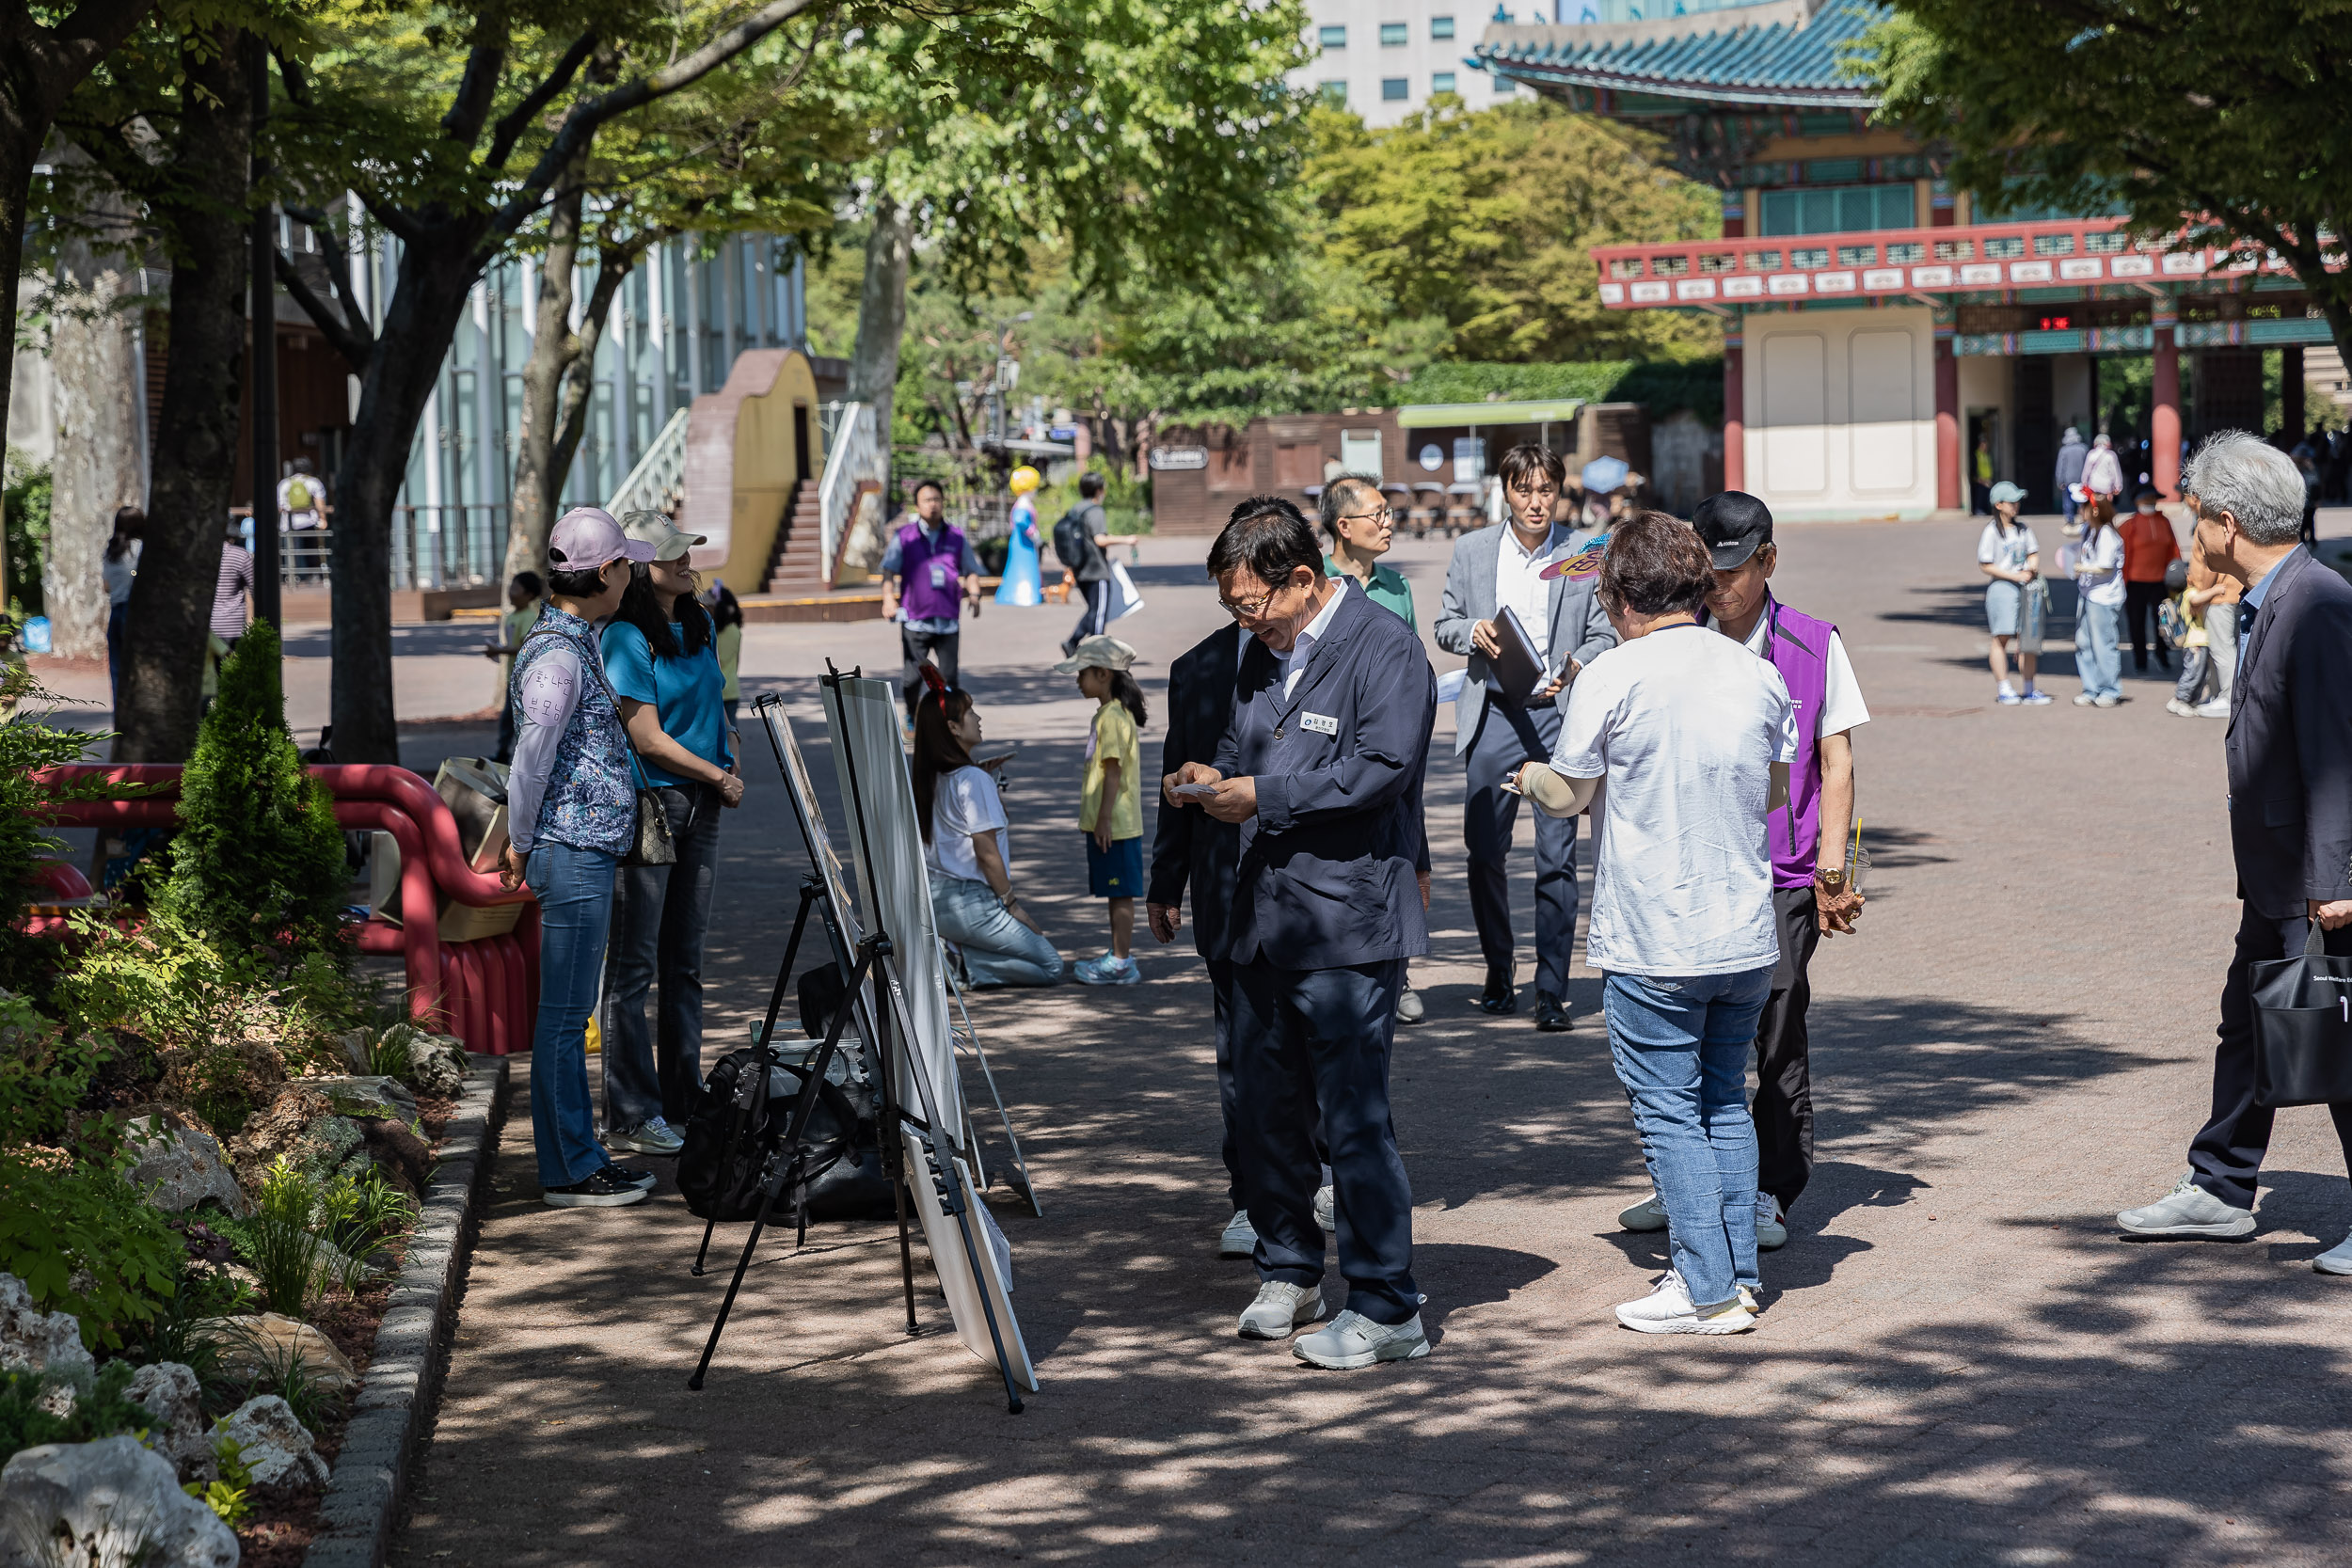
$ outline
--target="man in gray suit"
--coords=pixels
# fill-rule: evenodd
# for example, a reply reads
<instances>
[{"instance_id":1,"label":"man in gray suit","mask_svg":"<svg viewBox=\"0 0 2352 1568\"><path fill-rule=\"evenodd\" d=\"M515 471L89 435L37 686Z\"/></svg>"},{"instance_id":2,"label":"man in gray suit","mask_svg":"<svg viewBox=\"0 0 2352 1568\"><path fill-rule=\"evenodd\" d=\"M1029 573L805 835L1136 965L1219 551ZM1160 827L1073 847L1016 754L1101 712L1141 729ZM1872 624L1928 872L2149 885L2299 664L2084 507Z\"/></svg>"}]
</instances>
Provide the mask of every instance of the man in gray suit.
<instances>
[{"instance_id":1,"label":"man in gray suit","mask_svg":"<svg viewBox=\"0 0 2352 1568\"><path fill-rule=\"evenodd\" d=\"M2299 545L2304 498L2302 477L2293 461L2255 436L2228 431L2208 439L2189 464L2182 485L2198 515L2194 544L2207 564L2245 585L2237 628L2241 648L2225 743L2231 830L2243 913L2221 999L2210 1118L2188 1147L2189 1172L2165 1198L2118 1215L2126 1233L2153 1238L2236 1239L2253 1234L2258 1174L2273 1130L2274 1109L2255 1103L2257 1066L2251 968L2303 952L2315 922L2327 954L2352 957L2352 588ZM2312 1259L2321 1274L2352 1275L2352 1239ZM2352 1163L2352 1101L2328 1106L2335 1129Z\"/></svg>"},{"instance_id":2,"label":"man in gray suit","mask_svg":"<svg viewBox=\"0 0 2352 1568\"><path fill-rule=\"evenodd\" d=\"M1573 680L1584 665L1618 641L1594 594L1603 536L1553 522L1565 472L1562 459L1542 446L1523 444L1505 452L1497 470L1511 520L1466 534L1454 546L1434 636L1440 648L1470 659L1456 705L1456 754L1464 757L1468 778L1464 829L1473 914L1488 972L1479 1006L1491 1015L1515 1012L1514 948L1506 868L1520 799L1502 786L1524 763L1549 757ZM1578 893L1575 866L1576 817L1553 818L1535 815L1537 1027L1564 1031L1573 1023L1565 1001ZM1505 607L1515 610L1549 671L1549 680L1522 703L1504 694L1488 663L1498 651L1496 621ZM1573 562L1568 570L1546 578L1548 565Z\"/></svg>"}]
</instances>

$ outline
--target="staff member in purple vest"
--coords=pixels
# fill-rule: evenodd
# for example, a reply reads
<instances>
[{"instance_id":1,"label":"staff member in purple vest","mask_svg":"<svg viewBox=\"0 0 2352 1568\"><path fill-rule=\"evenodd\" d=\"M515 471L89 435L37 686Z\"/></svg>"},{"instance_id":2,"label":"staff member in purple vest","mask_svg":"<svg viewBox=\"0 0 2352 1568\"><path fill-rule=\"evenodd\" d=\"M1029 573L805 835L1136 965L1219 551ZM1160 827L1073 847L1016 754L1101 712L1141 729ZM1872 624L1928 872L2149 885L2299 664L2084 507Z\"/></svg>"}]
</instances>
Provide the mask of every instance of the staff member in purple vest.
<instances>
[{"instance_id":1,"label":"staff member in purple vest","mask_svg":"<svg viewBox=\"0 0 2352 1568\"><path fill-rule=\"evenodd\" d=\"M902 620L902 698L911 718L925 688L919 672L928 655L951 688L958 685L961 610L967 603L977 618L980 605L980 562L963 531L944 522L944 491L937 483L926 480L917 484L914 495L915 519L898 530L878 568L884 583L882 619Z\"/></svg>"},{"instance_id":2,"label":"staff member in purple vest","mask_svg":"<svg viewBox=\"0 0 2352 1568\"><path fill-rule=\"evenodd\" d=\"M1730 491L1706 499L1694 513L1693 527L1711 552L1716 585L1707 603L1707 622L1775 666L1790 695L1800 743L1789 781L1788 799L1771 823L1774 911L1780 952L1756 1037L1758 1085L1752 1108L1759 1148L1756 1226L1759 1249L1772 1250L1787 1242L1785 1216L1810 1179L1814 1127L1806 1021L1809 962L1822 936L1851 932L1863 897L1847 884L1845 844L1853 820L1855 792L1851 732L1870 718L1836 626L1780 604L1768 586L1777 562L1772 515L1760 499ZM1667 1218L1655 1196L1620 1215L1630 1230L1664 1228Z\"/></svg>"}]
</instances>

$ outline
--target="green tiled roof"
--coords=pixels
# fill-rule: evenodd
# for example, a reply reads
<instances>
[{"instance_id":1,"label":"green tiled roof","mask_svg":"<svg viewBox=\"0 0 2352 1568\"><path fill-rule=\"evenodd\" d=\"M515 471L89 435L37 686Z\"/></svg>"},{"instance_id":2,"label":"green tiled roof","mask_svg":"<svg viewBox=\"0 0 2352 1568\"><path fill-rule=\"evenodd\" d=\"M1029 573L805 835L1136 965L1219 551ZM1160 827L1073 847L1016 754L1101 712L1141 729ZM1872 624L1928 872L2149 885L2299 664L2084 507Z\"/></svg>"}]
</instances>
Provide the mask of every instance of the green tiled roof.
<instances>
[{"instance_id":1,"label":"green tiled roof","mask_svg":"<svg viewBox=\"0 0 2352 1568\"><path fill-rule=\"evenodd\" d=\"M1742 104L1867 108L1876 101L1866 86L1844 77L1839 71L1839 51L1882 17L1884 8L1868 0L1831 0L1807 20L1633 40L1586 41L1590 29L1572 25L1520 29L1520 37L1475 46L1476 65L1535 86L1556 83L1654 95Z\"/></svg>"}]
</instances>

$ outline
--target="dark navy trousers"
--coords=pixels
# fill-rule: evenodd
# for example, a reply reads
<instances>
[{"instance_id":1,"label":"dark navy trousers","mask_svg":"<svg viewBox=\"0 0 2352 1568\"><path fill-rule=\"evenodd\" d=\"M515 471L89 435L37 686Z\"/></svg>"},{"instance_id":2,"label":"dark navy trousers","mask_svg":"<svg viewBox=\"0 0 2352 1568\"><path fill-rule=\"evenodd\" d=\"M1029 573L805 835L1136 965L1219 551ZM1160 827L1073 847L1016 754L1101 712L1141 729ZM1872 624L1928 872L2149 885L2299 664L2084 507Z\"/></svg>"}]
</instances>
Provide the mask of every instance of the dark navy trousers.
<instances>
[{"instance_id":1,"label":"dark navy trousers","mask_svg":"<svg viewBox=\"0 0 2352 1568\"><path fill-rule=\"evenodd\" d=\"M1348 1286L1347 1307L1379 1323L1402 1323L1419 1311L1420 1298L1411 1275L1411 1194L1390 1115L1389 1065L1404 961L1391 960L1342 968L1288 971L1262 961L1234 965L1229 1007L1234 1152L1247 1207L1259 1238L1255 1260L1261 1279L1311 1285L1325 1271L1325 1240L1311 1210L1321 1173L1312 1131L1319 1107L1336 1191L1338 1266Z\"/></svg>"},{"instance_id":2,"label":"dark navy trousers","mask_svg":"<svg viewBox=\"0 0 2352 1568\"><path fill-rule=\"evenodd\" d=\"M1559 732L1561 714L1552 705L1533 708L1506 706L1491 695L1465 759L1467 778L1464 835L1468 854L1470 900L1483 957L1489 967L1511 967L1517 943L1510 904L1507 861L1512 849L1521 798L1501 787L1527 761L1548 759ZM1556 818L1534 810L1536 989L1565 999L1579 898L1576 861L1578 817Z\"/></svg>"}]
</instances>

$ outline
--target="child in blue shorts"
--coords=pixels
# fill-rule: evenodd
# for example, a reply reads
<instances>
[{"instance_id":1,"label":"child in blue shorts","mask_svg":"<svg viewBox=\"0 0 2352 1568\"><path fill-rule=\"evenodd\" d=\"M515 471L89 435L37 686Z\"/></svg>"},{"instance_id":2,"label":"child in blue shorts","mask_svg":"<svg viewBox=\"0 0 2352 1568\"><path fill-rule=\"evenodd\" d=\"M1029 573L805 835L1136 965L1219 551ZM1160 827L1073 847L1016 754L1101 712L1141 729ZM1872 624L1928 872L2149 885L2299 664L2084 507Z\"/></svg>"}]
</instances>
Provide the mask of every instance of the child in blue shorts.
<instances>
[{"instance_id":1,"label":"child in blue shorts","mask_svg":"<svg viewBox=\"0 0 2352 1568\"><path fill-rule=\"evenodd\" d=\"M1072 656L1054 666L1058 673L1075 673L1080 692L1097 701L1083 772L1078 821L1085 837L1090 893L1109 901L1111 946L1102 958L1078 961L1074 977L1089 985L1127 985L1140 982L1139 969L1130 955L1136 900L1144 888L1141 845L1139 733L1147 715L1145 699L1130 670L1136 659L1136 650L1117 638L1100 634L1082 640Z\"/></svg>"}]
</instances>

